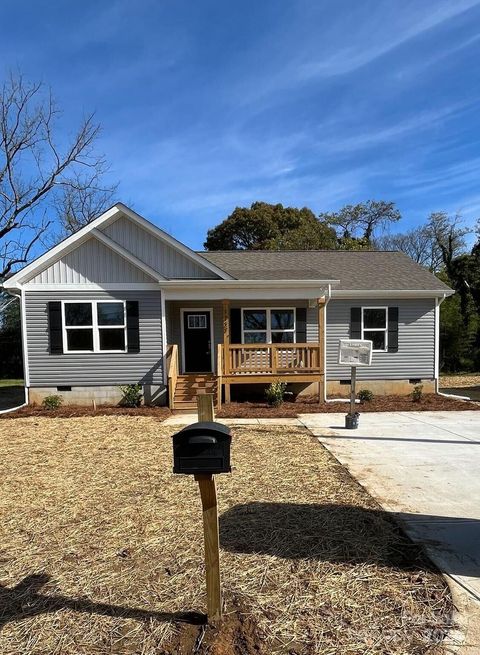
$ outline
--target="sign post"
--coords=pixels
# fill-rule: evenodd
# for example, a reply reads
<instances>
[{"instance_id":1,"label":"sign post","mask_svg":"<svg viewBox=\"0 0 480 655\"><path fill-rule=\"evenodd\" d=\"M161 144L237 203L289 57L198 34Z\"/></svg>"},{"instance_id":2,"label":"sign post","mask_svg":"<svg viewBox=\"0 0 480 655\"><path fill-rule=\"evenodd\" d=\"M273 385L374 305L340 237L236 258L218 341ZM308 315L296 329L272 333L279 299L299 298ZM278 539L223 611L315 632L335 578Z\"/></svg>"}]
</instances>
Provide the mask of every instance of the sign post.
<instances>
[{"instance_id":1,"label":"sign post","mask_svg":"<svg viewBox=\"0 0 480 655\"><path fill-rule=\"evenodd\" d=\"M341 365L347 365L351 367L350 409L349 413L345 416L345 427L348 429L356 429L358 425L359 412L355 412L356 388L356 370L357 366L371 366L373 341L365 340L339 339L339 348L338 363Z\"/></svg>"},{"instance_id":2,"label":"sign post","mask_svg":"<svg viewBox=\"0 0 480 655\"><path fill-rule=\"evenodd\" d=\"M355 410L356 388L356 366L351 366L351 378L350 401L350 414L353 415L355 414Z\"/></svg>"}]
</instances>

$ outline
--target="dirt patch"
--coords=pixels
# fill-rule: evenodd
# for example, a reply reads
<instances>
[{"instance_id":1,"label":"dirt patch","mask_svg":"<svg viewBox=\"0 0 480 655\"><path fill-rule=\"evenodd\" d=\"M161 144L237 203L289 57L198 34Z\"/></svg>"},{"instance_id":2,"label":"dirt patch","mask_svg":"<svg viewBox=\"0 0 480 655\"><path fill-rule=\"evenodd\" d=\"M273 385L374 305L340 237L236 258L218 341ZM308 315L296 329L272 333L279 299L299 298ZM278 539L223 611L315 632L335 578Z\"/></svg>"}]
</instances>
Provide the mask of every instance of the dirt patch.
<instances>
[{"instance_id":1,"label":"dirt patch","mask_svg":"<svg viewBox=\"0 0 480 655\"><path fill-rule=\"evenodd\" d=\"M286 402L277 408L269 406L266 402L234 402L223 405L221 410L217 414L217 418L284 418L295 417L300 414L309 413L346 413L350 410L348 403L318 403L317 398L313 397L300 397L294 402ZM435 394L427 394L418 402L413 402L410 397L398 396L379 396L368 402L357 404L356 409L362 413L373 412L424 411L451 411L480 410L480 404L466 401L462 401L443 397Z\"/></svg>"},{"instance_id":2,"label":"dirt patch","mask_svg":"<svg viewBox=\"0 0 480 655\"><path fill-rule=\"evenodd\" d=\"M120 416L153 417L163 421L171 415L171 411L166 407L144 406L136 408L130 408L114 406L100 405L95 409L91 406L86 406L66 405L54 410L50 410L38 405L28 405L16 411L0 415L0 419L11 419L31 417L66 418L70 418L104 416Z\"/></svg>"},{"instance_id":3,"label":"dirt patch","mask_svg":"<svg viewBox=\"0 0 480 655\"><path fill-rule=\"evenodd\" d=\"M202 519L198 488L191 476L172 475L172 431L153 417L111 415L53 420L36 416L0 422L0 515L0 654L5 655L57 653L63 655L174 655L199 653L213 655L261 653L261 644L269 655L392 655L440 653L442 641L451 624L451 601L446 581L386 513L309 432L301 428L260 426L235 429L232 444L232 475L217 475L219 503L222 582L226 621L218 630L205 630L194 617L205 611Z\"/></svg>"},{"instance_id":4,"label":"dirt patch","mask_svg":"<svg viewBox=\"0 0 480 655\"><path fill-rule=\"evenodd\" d=\"M267 655L264 641L252 616L239 610L234 610L225 614L220 623L216 626L203 625L197 626L185 624L179 627L177 632L171 640L159 650L159 655L214 655Z\"/></svg>"}]
</instances>

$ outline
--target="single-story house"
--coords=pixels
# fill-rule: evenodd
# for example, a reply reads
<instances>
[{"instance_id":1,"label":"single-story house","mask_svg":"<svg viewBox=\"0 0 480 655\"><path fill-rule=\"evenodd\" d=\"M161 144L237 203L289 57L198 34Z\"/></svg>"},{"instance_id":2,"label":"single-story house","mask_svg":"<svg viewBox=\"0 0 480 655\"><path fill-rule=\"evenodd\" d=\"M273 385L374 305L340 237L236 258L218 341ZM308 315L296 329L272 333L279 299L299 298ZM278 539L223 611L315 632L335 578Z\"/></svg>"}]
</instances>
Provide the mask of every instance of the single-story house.
<instances>
[{"instance_id":1,"label":"single-story house","mask_svg":"<svg viewBox=\"0 0 480 655\"><path fill-rule=\"evenodd\" d=\"M342 338L371 339L374 347L372 366L358 370L358 380L375 393L407 393L420 381L427 391L434 391L439 373L439 305L453 290L402 253L370 251L253 251L195 252L124 205L119 203L9 278L3 285L8 292L20 296L26 385L30 402L40 402L46 395L61 394L66 403L112 402L120 399L119 385L141 383L147 402L169 403L172 408L189 408L199 390L215 393L216 401L229 400L231 392L281 379L299 392L318 393L322 401L329 395L346 394L351 369L337 364L338 341Z\"/></svg>"}]
</instances>

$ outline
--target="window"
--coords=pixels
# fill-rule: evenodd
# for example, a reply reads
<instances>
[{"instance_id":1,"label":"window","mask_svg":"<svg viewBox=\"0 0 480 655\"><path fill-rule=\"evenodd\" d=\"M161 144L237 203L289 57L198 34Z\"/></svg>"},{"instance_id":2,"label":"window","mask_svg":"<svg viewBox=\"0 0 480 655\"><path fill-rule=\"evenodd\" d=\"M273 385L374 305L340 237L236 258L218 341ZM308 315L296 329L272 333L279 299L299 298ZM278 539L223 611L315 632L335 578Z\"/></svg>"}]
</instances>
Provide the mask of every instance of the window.
<instances>
[{"instance_id":1,"label":"window","mask_svg":"<svg viewBox=\"0 0 480 655\"><path fill-rule=\"evenodd\" d=\"M388 312L386 307L362 307L362 339L372 340L373 344L373 351L387 351L388 347Z\"/></svg>"},{"instance_id":2,"label":"window","mask_svg":"<svg viewBox=\"0 0 480 655\"><path fill-rule=\"evenodd\" d=\"M124 301L89 301L87 302L63 302L64 352L126 352L126 306Z\"/></svg>"},{"instance_id":3,"label":"window","mask_svg":"<svg viewBox=\"0 0 480 655\"><path fill-rule=\"evenodd\" d=\"M295 340L295 309L291 308L270 309L242 309L242 341L247 344L252 343L293 343Z\"/></svg>"},{"instance_id":4,"label":"window","mask_svg":"<svg viewBox=\"0 0 480 655\"><path fill-rule=\"evenodd\" d=\"M189 314L187 318L188 318L188 329L207 329L207 316L204 314Z\"/></svg>"}]
</instances>

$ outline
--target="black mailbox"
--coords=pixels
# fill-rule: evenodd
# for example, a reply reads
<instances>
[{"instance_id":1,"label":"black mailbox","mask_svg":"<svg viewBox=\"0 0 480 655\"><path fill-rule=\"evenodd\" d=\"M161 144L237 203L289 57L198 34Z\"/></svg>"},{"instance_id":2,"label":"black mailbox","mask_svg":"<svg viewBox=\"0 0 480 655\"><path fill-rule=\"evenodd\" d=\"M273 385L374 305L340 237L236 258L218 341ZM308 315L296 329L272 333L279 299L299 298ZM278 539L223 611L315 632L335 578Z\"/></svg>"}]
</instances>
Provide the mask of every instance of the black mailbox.
<instances>
[{"instance_id":1,"label":"black mailbox","mask_svg":"<svg viewBox=\"0 0 480 655\"><path fill-rule=\"evenodd\" d=\"M208 474L227 473L231 472L230 459L231 431L227 426L216 422L199 422L186 427L173 436L174 473L187 474L196 474L201 473Z\"/></svg>"}]
</instances>

